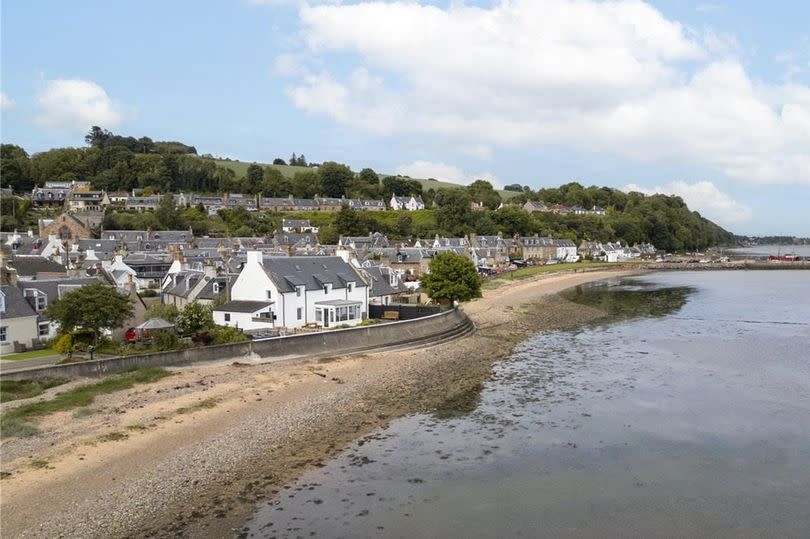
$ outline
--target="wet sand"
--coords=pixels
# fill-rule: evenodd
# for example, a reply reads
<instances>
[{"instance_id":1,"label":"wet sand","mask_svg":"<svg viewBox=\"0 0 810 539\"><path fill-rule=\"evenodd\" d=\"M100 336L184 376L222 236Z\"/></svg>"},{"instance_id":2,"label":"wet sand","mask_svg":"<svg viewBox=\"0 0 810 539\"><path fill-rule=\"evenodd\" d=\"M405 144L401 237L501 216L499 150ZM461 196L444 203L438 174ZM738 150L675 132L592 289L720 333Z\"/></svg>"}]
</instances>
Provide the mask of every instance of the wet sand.
<instances>
[{"instance_id":1,"label":"wet sand","mask_svg":"<svg viewBox=\"0 0 810 539\"><path fill-rule=\"evenodd\" d=\"M3 440L0 522L3 537L39 537L178 536L235 537L258 500L274 497L285 484L340 452L350 443L395 418L421 411L463 409L491 372L492 364L528 336L544 330L567 328L604 315L602 310L570 303L555 294L567 287L631 273L613 269L583 273L548 274L521 281L504 281L500 287L484 291L484 298L463 305L478 331L462 339L426 348L395 352L370 353L330 359L297 360L281 364L200 366L182 369L160 382L97 398L87 414L58 413L41 420L41 434L33 438ZM55 388L39 398L46 398L61 388Z\"/></svg>"}]
</instances>

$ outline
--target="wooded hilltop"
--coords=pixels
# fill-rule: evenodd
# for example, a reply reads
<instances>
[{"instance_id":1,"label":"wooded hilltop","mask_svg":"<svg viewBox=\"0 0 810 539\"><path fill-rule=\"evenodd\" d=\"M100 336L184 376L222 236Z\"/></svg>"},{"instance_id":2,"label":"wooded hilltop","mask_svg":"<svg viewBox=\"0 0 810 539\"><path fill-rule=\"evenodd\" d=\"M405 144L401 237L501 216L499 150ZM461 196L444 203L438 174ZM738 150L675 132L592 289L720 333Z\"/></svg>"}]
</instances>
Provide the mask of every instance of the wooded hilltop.
<instances>
[{"instance_id":1,"label":"wooded hilltop","mask_svg":"<svg viewBox=\"0 0 810 539\"><path fill-rule=\"evenodd\" d=\"M0 181L16 195L2 197L2 231L31 227L50 210L34 209L26 195L47 181L69 181L90 180L93 190L137 192L144 194L194 193L201 194L236 193L256 197L325 197L388 200L393 196L421 196L427 209L418 211L359 211L346 207L338 212L287 213L223 209L212 217L200 206L177 208L167 202L153 211L128 210L114 204L107 208L102 229L166 229L193 228L195 235L228 236L266 235L280 229L281 218L307 218L320 229L320 241L324 244L335 243L339 235L365 235L376 230L396 239L442 236L485 235L526 236L535 234L575 240L618 241L631 244L647 242L671 252L702 250L712 246L736 244L736 236L688 208L681 197L625 192L609 187L584 186L576 182L537 190L514 184L499 192L488 181L478 180L465 187L431 179L419 179L378 173L368 168L355 172L340 162L308 163L303 155L274 159L273 164L245 163L198 154L195 147L183 143L117 135L94 126L85 137L85 147L57 148L31 155L19 146L4 143L0 149ZM521 206L527 201L541 201L547 205L604 209L605 215L544 212L529 213Z\"/></svg>"}]
</instances>

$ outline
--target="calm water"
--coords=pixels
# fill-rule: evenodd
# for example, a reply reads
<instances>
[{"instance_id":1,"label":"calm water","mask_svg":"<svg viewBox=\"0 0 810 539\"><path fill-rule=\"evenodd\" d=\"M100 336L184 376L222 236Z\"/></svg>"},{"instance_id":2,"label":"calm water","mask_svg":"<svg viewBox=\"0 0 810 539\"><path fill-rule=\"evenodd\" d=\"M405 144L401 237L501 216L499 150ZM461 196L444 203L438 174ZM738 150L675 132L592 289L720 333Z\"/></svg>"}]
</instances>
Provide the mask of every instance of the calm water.
<instances>
[{"instance_id":1,"label":"calm water","mask_svg":"<svg viewBox=\"0 0 810 539\"><path fill-rule=\"evenodd\" d=\"M810 256L810 245L761 245L761 246L731 249L728 251L737 254L743 254L761 256L795 254L802 256Z\"/></svg>"},{"instance_id":2,"label":"calm water","mask_svg":"<svg viewBox=\"0 0 810 539\"><path fill-rule=\"evenodd\" d=\"M576 331L542 334L525 341L510 358L498 364L483 389L476 410L447 419L424 414L404 418L352 446L343 455L284 489L276 499L261 505L246 526L251 537L805 537L810 533L810 271L744 272L668 273L584 286L568 293L578 301L604 306L614 314L613 323L596 325Z\"/></svg>"}]
</instances>

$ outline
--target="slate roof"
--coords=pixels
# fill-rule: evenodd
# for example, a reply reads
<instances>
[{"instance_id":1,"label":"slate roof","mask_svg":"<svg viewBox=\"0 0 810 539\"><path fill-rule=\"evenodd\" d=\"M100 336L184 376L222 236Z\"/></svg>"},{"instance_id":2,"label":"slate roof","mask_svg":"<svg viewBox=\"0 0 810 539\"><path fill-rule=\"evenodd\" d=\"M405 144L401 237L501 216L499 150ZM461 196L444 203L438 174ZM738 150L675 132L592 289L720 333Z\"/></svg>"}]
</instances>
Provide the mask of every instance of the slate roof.
<instances>
[{"instance_id":1,"label":"slate roof","mask_svg":"<svg viewBox=\"0 0 810 539\"><path fill-rule=\"evenodd\" d=\"M19 276L32 277L39 273L66 273L67 271L64 265L60 264L39 256L16 256L6 262L8 266L15 269Z\"/></svg>"},{"instance_id":2,"label":"slate roof","mask_svg":"<svg viewBox=\"0 0 810 539\"><path fill-rule=\"evenodd\" d=\"M301 282L306 290L321 290L326 283L331 283L334 288L345 288L347 282L354 282L359 286L365 286L365 282L357 270L338 256L318 257L319 256L303 257L280 257L264 258L263 265L265 270L280 292L295 292L295 286L301 286Z\"/></svg>"},{"instance_id":3,"label":"slate roof","mask_svg":"<svg viewBox=\"0 0 810 539\"><path fill-rule=\"evenodd\" d=\"M90 277L86 278L60 279L28 281L19 281L17 285L21 292L27 289L37 289L46 295L49 302L60 299L67 293L78 288L83 286L101 282L97 279Z\"/></svg>"},{"instance_id":4,"label":"slate roof","mask_svg":"<svg viewBox=\"0 0 810 539\"><path fill-rule=\"evenodd\" d=\"M4 295L5 310L2 314L3 319L8 319L26 317L37 316L36 312L24 298L21 292L18 288L11 285L0 285L0 290Z\"/></svg>"},{"instance_id":5,"label":"slate roof","mask_svg":"<svg viewBox=\"0 0 810 539\"><path fill-rule=\"evenodd\" d=\"M383 268L379 266L373 266L364 269L370 284L369 297L377 297L391 295L399 293L401 290L390 285L390 281L386 271L384 272Z\"/></svg>"},{"instance_id":6,"label":"slate roof","mask_svg":"<svg viewBox=\"0 0 810 539\"><path fill-rule=\"evenodd\" d=\"M234 300L214 308L214 311L249 313L256 312L273 304L275 302L269 301L258 301Z\"/></svg>"}]
</instances>

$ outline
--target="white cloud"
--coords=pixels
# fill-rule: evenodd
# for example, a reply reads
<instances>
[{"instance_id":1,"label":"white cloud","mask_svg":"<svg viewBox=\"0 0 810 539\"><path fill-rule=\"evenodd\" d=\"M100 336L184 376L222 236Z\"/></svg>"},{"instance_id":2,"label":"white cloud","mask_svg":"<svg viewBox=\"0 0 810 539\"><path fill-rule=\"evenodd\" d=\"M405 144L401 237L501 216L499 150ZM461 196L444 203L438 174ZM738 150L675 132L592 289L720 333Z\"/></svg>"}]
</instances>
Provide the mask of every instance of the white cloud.
<instances>
[{"instance_id":1,"label":"white cloud","mask_svg":"<svg viewBox=\"0 0 810 539\"><path fill-rule=\"evenodd\" d=\"M46 129L60 131L72 131L83 132L93 125L97 125L106 128L117 127L122 121L124 116L119 105L114 102L103 88L95 82L78 79L59 79L47 81L43 90L37 94L36 98L39 110L36 120L37 124Z\"/></svg>"},{"instance_id":2,"label":"white cloud","mask_svg":"<svg viewBox=\"0 0 810 539\"><path fill-rule=\"evenodd\" d=\"M6 110L12 108L15 104L13 100L7 96L4 92L0 92L0 110Z\"/></svg>"},{"instance_id":3,"label":"white cloud","mask_svg":"<svg viewBox=\"0 0 810 539\"><path fill-rule=\"evenodd\" d=\"M660 164L689 164L712 168L734 179L767 184L810 184L810 131L804 128L810 105L810 86L796 84L770 85L752 79L734 56L737 45L732 37L708 31L698 36L641 1L505 0L487 9L452 2L447 9L410 2L366 2L348 5L304 6L299 10L305 53L327 65L345 64L344 54L356 61L356 70L346 77L324 70L299 76L287 91L296 106L310 113L328 116L342 123L384 134L402 132L437 138L484 158L497 147L563 147Z\"/></svg>"},{"instance_id":4,"label":"white cloud","mask_svg":"<svg viewBox=\"0 0 810 539\"><path fill-rule=\"evenodd\" d=\"M750 207L734 200L726 193L719 190L712 182L702 181L691 184L683 181L674 181L662 186L658 186L650 189L642 187L636 184L629 184L625 186L625 191L636 191L650 195L657 193L679 196L684 200L691 210L700 212L704 216L716 222L725 227L731 227L752 221L753 213Z\"/></svg>"},{"instance_id":5,"label":"white cloud","mask_svg":"<svg viewBox=\"0 0 810 539\"><path fill-rule=\"evenodd\" d=\"M478 179L482 179L491 182L495 188L501 189L503 186L502 182L495 176L488 172L481 172L477 174L468 174L458 167L441 162L434 162L422 160L418 160L408 164L400 165L395 172L397 174L414 178L425 179L432 178L440 181L444 181L463 185L467 185Z\"/></svg>"}]
</instances>

